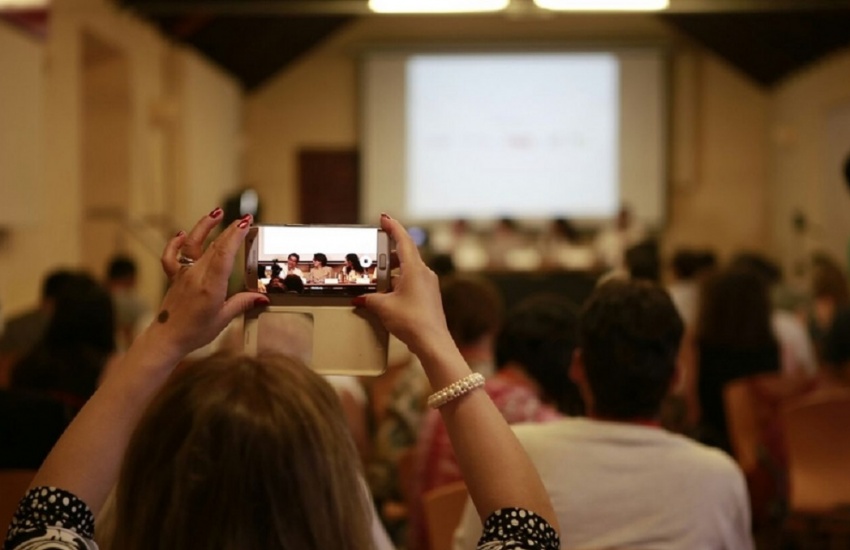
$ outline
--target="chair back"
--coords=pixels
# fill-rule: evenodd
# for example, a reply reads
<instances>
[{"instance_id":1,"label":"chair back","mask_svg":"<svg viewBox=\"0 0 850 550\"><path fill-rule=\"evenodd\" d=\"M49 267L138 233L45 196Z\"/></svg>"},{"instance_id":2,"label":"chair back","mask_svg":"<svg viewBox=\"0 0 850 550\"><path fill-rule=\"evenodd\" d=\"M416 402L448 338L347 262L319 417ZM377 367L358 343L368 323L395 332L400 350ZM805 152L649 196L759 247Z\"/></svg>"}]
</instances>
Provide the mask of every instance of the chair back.
<instances>
[{"instance_id":1,"label":"chair back","mask_svg":"<svg viewBox=\"0 0 850 550\"><path fill-rule=\"evenodd\" d=\"M790 507L792 512L815 513L829 512L837 507L850 505L850 476L847 471L850 460L850 393L844 389L818 392L789 404L783 409L783 414L788 452L790 480Z\"/></svg>"},{"instance_id":2,"label":"chair back","mask_svg":"<svg viewBox=\"0 0 850 550\"><path fill-rule=\"evenodd\" d=\"M423 495L423 504L431 550L445 550L451 548L454 532L459 523L468 499L468 492L464 482L460 481L433 489Z\"/></svg>"},{"instance_id":3,"label":"chair back","mask_svg":"<svg viewBox=\"0 0 850 550\"><path fill-rule=\"evenodd\" d=\"M4 538L19 503L25 494L36 472L35 470L0 470L0 532Z\"/></svg>"}]
</instances>

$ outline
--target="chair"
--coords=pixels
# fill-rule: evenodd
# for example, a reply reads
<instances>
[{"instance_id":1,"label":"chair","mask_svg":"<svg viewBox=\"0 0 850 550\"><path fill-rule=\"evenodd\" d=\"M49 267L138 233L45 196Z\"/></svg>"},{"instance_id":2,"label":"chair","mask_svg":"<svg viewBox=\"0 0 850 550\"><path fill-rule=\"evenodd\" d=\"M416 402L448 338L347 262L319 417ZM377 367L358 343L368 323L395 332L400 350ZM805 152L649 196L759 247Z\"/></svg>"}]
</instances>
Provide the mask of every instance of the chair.
<instances>
[{"instance_id":1,"label":"chair","mask_svg":"<svg viewBox=\"0 0 850 550\"><path fill-rule=\"evenodd\" d=\"M729 443L734 456L747 480L754 525L757 530L778 530L786 506L787 494L787 452L779 411L782 404L809 391L811 387L811 381L805 378L766 373L741 378L728 383L724 386L724 406L726 414Z\"/></svg>"},{"instance_id":2,"label":"chair","mask_svg":"<svg viewBox=\"0 0 850 550\"><path fill-rule=\"evenodd\" d=\"M460 481L433 489L423 496L423 504L431 550L445 550L451 548L454 532L459 523L468 499L468 493L464 482Z\"/></svg>"},{"instance_id":3,"label":"chair","mask_svg":"<svg viewBox=\"0 0 850 550\"><path fill-rule=\"evenodd\" d=\"M789 404L782 413L785 428L789 463L790 493L790 516L786 528L790 532L802 533L807 539L816 541L813 547L821 547L846 548L850 541L850 478L847 474L847 468L850 463L850 438L847 431L850 426L850 392L843 390L827 390L818 392Z\"/></svg>"},{"instance_id":4,"label":"chair","mask_svg":"<svg viewBox=\"0 0 850 550\"><path fill-rule=\"evenodd\" d=\"M31 482L35 475L36 470L0 470L0 530L5 536L15 511L21 499L25 494Z\"/></svg>"}]
</instances>

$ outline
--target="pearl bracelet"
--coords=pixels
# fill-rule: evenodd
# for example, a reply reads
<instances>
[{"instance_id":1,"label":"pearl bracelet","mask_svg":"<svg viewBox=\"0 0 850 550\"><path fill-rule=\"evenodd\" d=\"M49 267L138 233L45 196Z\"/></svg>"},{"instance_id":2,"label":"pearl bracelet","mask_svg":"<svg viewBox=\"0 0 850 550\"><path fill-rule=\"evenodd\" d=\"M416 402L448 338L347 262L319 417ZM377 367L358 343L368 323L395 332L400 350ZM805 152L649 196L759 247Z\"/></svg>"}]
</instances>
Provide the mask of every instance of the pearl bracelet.
<instances>
[{"instance_id":1,"label":"pearl bracelet","mask_svg":"<svg viewBox=\"0 0 850 550\"><path fill-rule=\"evenodd\" d=\"M436 409L455 399L468 393L471 391L484 385L485 379L480 373L473 373L465 377L438 391L429 396L427 400L428 406Z\"/></svg>"}]
</instances>

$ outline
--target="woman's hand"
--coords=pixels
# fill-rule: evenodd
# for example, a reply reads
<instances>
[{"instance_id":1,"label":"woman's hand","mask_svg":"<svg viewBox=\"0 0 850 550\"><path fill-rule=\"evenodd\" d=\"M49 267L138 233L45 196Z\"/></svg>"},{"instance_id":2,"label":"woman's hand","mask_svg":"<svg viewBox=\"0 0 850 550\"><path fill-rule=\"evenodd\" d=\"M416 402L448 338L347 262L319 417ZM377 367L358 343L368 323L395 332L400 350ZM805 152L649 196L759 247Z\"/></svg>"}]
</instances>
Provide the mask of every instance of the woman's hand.
<instances>
[{"instance_id":1,"label":"woman's hand","mask_svg":"<svg viewBox=\"0 0 850 550\"><path fill-rule=\"evenodd\" d=\"M181 357L213 340L234 317L259 303L268 303L268 298L259 293L243 292L227 298L228 279L233 267L235 257L253 220L249 214L230 225L203 251L203 245L213 228L220 222L221 216L220 208L203 217L188 234L181 231L167 243L161 259L162 267L172 283L164 298L158 314L150 329L156 332L159 340Z\"/></svg>"},{"instance_id":2,"label":"woman's hand","mask_svg":"<svg viewBox=\"0 0 850 550\"><path fill-rule=\"evenodd\" d=\"M355 305L362 305L377 315L387 329L407 345L413 352L418 354L434 344L451 341L442 307L438 278L434 272L424 263L414 242L402 225L383 213L380 225L395 242L397 255L400 263L398 276L393 278L393 290L387 293L362 296L354 299Z\"/></svg>"}]
</instances>

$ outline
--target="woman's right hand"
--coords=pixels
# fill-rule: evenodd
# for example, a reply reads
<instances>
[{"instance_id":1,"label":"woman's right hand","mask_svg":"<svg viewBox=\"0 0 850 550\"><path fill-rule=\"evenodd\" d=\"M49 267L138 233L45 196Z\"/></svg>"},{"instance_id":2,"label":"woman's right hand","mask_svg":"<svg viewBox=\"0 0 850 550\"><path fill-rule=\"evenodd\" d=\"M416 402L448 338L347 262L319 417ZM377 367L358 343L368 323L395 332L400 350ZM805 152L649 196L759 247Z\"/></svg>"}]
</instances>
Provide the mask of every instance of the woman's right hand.
<instances>
[{"instance_id":1,"label":"woman's right hand","mask_svg":"<svg viewBox=\"0 0 850 550\"><path fill-rule=\"evenodd\" d=\"M436 275L423 261L414 242L405 229L399 222L382 213L381 227L396 244L396 251L400 263L398 276L393 278L393 288L391 292L366 295L355 298L354 304L364 306L378 316L386 328L403 342L417 355L433 345L452 342L443 312L438 279Z\"/></svg>"}]
</instances>

